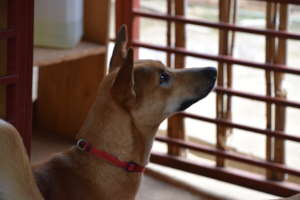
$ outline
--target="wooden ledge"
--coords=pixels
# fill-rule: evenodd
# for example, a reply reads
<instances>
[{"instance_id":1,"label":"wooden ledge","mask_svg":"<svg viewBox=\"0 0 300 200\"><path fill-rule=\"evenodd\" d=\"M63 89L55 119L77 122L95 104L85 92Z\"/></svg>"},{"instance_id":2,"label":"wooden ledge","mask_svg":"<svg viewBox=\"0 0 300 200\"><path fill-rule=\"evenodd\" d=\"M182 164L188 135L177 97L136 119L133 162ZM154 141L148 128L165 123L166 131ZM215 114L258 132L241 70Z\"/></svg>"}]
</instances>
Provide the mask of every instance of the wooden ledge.
<instances>
[{"instance_id":1,"label":"wooden ledge","mask_svg":"<svg viewBox=\"0 0 300 200\"><path fill-rule=\"evenodd\" d=\"M61 62L74 60L85 57L93 55L103 54L107 51L105 46L94 43L83 41L82 40L75 48L69 49L63 49L45 48L35 47L34 50L34 60L33 62L34 66L40 66L38 67L44 66L61 63Z\"/></svg>"}]
</instances>

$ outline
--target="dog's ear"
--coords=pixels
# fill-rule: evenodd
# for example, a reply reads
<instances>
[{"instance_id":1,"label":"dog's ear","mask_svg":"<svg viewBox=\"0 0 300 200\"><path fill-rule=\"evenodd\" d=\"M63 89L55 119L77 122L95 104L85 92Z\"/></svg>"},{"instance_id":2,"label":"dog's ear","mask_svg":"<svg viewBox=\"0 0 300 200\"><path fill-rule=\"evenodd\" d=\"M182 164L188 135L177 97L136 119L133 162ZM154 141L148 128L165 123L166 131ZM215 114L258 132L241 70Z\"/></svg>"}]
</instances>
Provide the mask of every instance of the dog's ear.
<instances>
[{"instance_id":1,"label":"dog's ear","mask_svg":"<svg viewBox=\"0 0 300 200\"><path fill-rule=\"evenodd\" d=\"M124 62L123 63L117 74L111 90L112 96L120 103L124 105L128 106L132 105L135 101L136 94L134 88L134 74L133 53L133 49L129 48L127 55Z\"/></svg>"},{"instance_id":2,"label":"dog's ear","mask_svg":"<svg viewBox=\"0 0 300 200\"><path fill-rule=\"evenodd\" d=\"M109 73L115 70L116 68L121 67L121 66L125 59L127 52L126 48L127 44L127 30L126 25L123 24L120 29L119 33L117 35L115 44L110 62L109 67Z\"/></svg>"}]
</instances>

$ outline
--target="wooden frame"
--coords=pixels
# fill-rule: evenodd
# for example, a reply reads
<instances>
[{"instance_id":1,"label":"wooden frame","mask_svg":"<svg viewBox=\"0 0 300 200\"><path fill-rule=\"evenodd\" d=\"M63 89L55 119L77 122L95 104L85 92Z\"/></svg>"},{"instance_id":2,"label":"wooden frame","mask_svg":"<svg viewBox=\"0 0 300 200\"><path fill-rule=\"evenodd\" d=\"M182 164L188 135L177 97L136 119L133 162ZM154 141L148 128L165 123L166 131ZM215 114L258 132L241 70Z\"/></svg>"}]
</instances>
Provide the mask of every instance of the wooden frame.
<instances>
[{"instance_id":1,"label":"wooden frame","mask_svg":"<svg viewBox=\"0 0 300 200\"><path fill-rule=\"evenodd\" d=\"M33 0L9 0L0 2L3 4L0 9L4 9L0 13L1 17L0 28L0 40L5 41L5 45L1 47L2 49L0 57L4 58L6 60L0 64L1 72L0 84L6 88L2 88L1 95L4 99L5 114L4 118L15 126L20 133L24 141L24 143L29 153L31 141L32 123L31 124L32 110L31 90L32 82L32 74L33 26Z\"/></svg>"},{"instance_id":2,"label":"wooden frame","mask_svg":"<svg viewBox=\"0 0 300 200\"><path fill-rule=\"evenodd\" d=\"M161 142L167 143L169 150L167 154L153 153L151 159L152 162L213 178L281 196L288 196L300 192L300 186L289 182L285 180L285 174L290 174L300 178L300 170L287 167L284 163L284 141L288 140L291 141L300 142L300 137L285 133L285 107L300 108L300 102L296 101L287 100L285 92L282 87L282 76L286 73L296 75L300 75L300 70L286 65L286 40L300 40L300 34L287 32L287 18L288 14L287 10L288 4L293 4L300 5L300 2L295 0L259 0L267 2L268 6L272 4L278 4L280 9L275 9L279 18L279 27L272 26L271 22L274 23L271 19L275 11L267 11L268 25L265 29L259 29L235 25L234 14L231 10L237 0L220 0L220 21L216 23L198 19L187 18L179 13L176 16L172 10L171 0L168 0L168 15L145 12L135 8L127 8L129 18L126 23L134 29L136 28L131 25L134 20L142 17L166 21L168 30L172 23L181 25L190 24L214 28L218 29L220 34L219 48L219 55L213 55L188 51L180 44L175 44L173 48L170 42L170 30L167 31L167 46L162 46L149 44L139 41L135 38L129 38L133 47L138 48L145 48L160 51L167 53L167 63L172 63L170 60L171 54L178 56L188 56L216 61L219 63L219 70L221 70L221 76L218 81L218 86L215 90L217 94L218 102L222 107L218 105L218 111L216 119L188 113L181 113L172 118L176 120L169 124L169 130L168 137L158 137L157 140ZM263 161L228 152L224 146L226 143L226 131L233 128L248 131L258 134L265 135L272 140L268 140L267 159ZM253 100L265 102L267 109L267 123L265 129L248 126L232 122L230 117L231 107L230 100L232 96L240 97ZM262 35L266 37L267 45L270 48L266 49L266 63L260 63L241 59L237 59L232 56L232 51L235 32L241 32ZM194 144L184 141L185 135L181 124L182 118L190 118L215 124L219 127L217 134L223 136L218 139L217 148L210 148L200 145ZM267 86L266 95L259 95L235 90L231 88L232 82L232 64L235 67L250 67L258 69L262 69L266 71L266 80ZM207 166L184 159L184 154L182 154L182 149L188 149L216 156L217 158L216 166ZM235 169L229 169L224 162L227 159L232 160L266 169L267 174L264 176ZM278 43L277 48L270 47L276 39ZM276 108L274 113L270 113L270 105ZM269 82L272 75L274 78L274 83ZM273 124L273 119L277 120L276 126ZM223 104L225 97L227 104ZM226 77L227 83L223 82ZM180 5L180 0L176 2Z\"/></svg>"}]
</instances>

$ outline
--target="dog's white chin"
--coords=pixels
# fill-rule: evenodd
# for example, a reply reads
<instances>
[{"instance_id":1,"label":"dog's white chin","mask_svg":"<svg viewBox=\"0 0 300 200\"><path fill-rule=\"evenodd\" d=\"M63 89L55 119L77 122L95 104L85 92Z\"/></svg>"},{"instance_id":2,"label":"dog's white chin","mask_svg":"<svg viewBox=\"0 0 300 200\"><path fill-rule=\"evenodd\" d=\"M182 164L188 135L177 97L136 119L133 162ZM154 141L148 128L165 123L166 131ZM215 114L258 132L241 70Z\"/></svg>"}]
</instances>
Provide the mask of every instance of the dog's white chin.
<instances>
[{"instance_id":1,"label":"dog's white chin","mask_svg":"<svg viewBox=\"0 0 300 200\"><path fill-rule=\"evenodd\" d=\"M167 102L167 105L165 109L165 112L164 112L166 116L167 117L168 117L173 114L176 113L177 109L178 111L179 102L178 102L174 100L172 102L171 100L168 104Z\"/></svg>"}]
</instances>

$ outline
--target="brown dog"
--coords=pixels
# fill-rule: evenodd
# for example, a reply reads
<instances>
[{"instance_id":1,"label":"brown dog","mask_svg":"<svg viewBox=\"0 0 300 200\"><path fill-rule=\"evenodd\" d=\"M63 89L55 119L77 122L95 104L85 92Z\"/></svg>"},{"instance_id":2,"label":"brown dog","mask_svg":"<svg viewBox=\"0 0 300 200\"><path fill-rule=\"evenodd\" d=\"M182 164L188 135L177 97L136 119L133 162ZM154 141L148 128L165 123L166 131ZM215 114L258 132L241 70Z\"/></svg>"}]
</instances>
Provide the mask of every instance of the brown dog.
<instances>
[{"instance_id":1,"label":"brown dog","mask_svg":"<svg viewBox=\"0 0 300 200\"><path fill-rule=\"evenodd\" d=\"M123 25L118 36L111 60L109 72L100 85L98 95L85 122L78 135L79 143L68 151L55 155L47 161L33 167L34 175L37 184L45 200L64 200L68 199L77 200L87 199L118 200L134 199L140 184L143 168L148 163L150 152L155 134L161 122L172 114L183 110L204 97L213 89L217 73L214 68L189 69L176 70L165 67L161 62L150 60L143 60L133 63L133 54L132 49L126 50L126 29ZM7 164L0 166L0 194L3 199L31 199L35 200L42 199L33 180L24 149L14 129L7 125L2 125L0 136L0 159ZM10 141L3 141L3 137L8 137ZM12 183L6 186L2 187L6 182ZM2 131L8 126L9 131ZM22 184L26 186L22 191Z\"/></svg>"}]
</instances>

